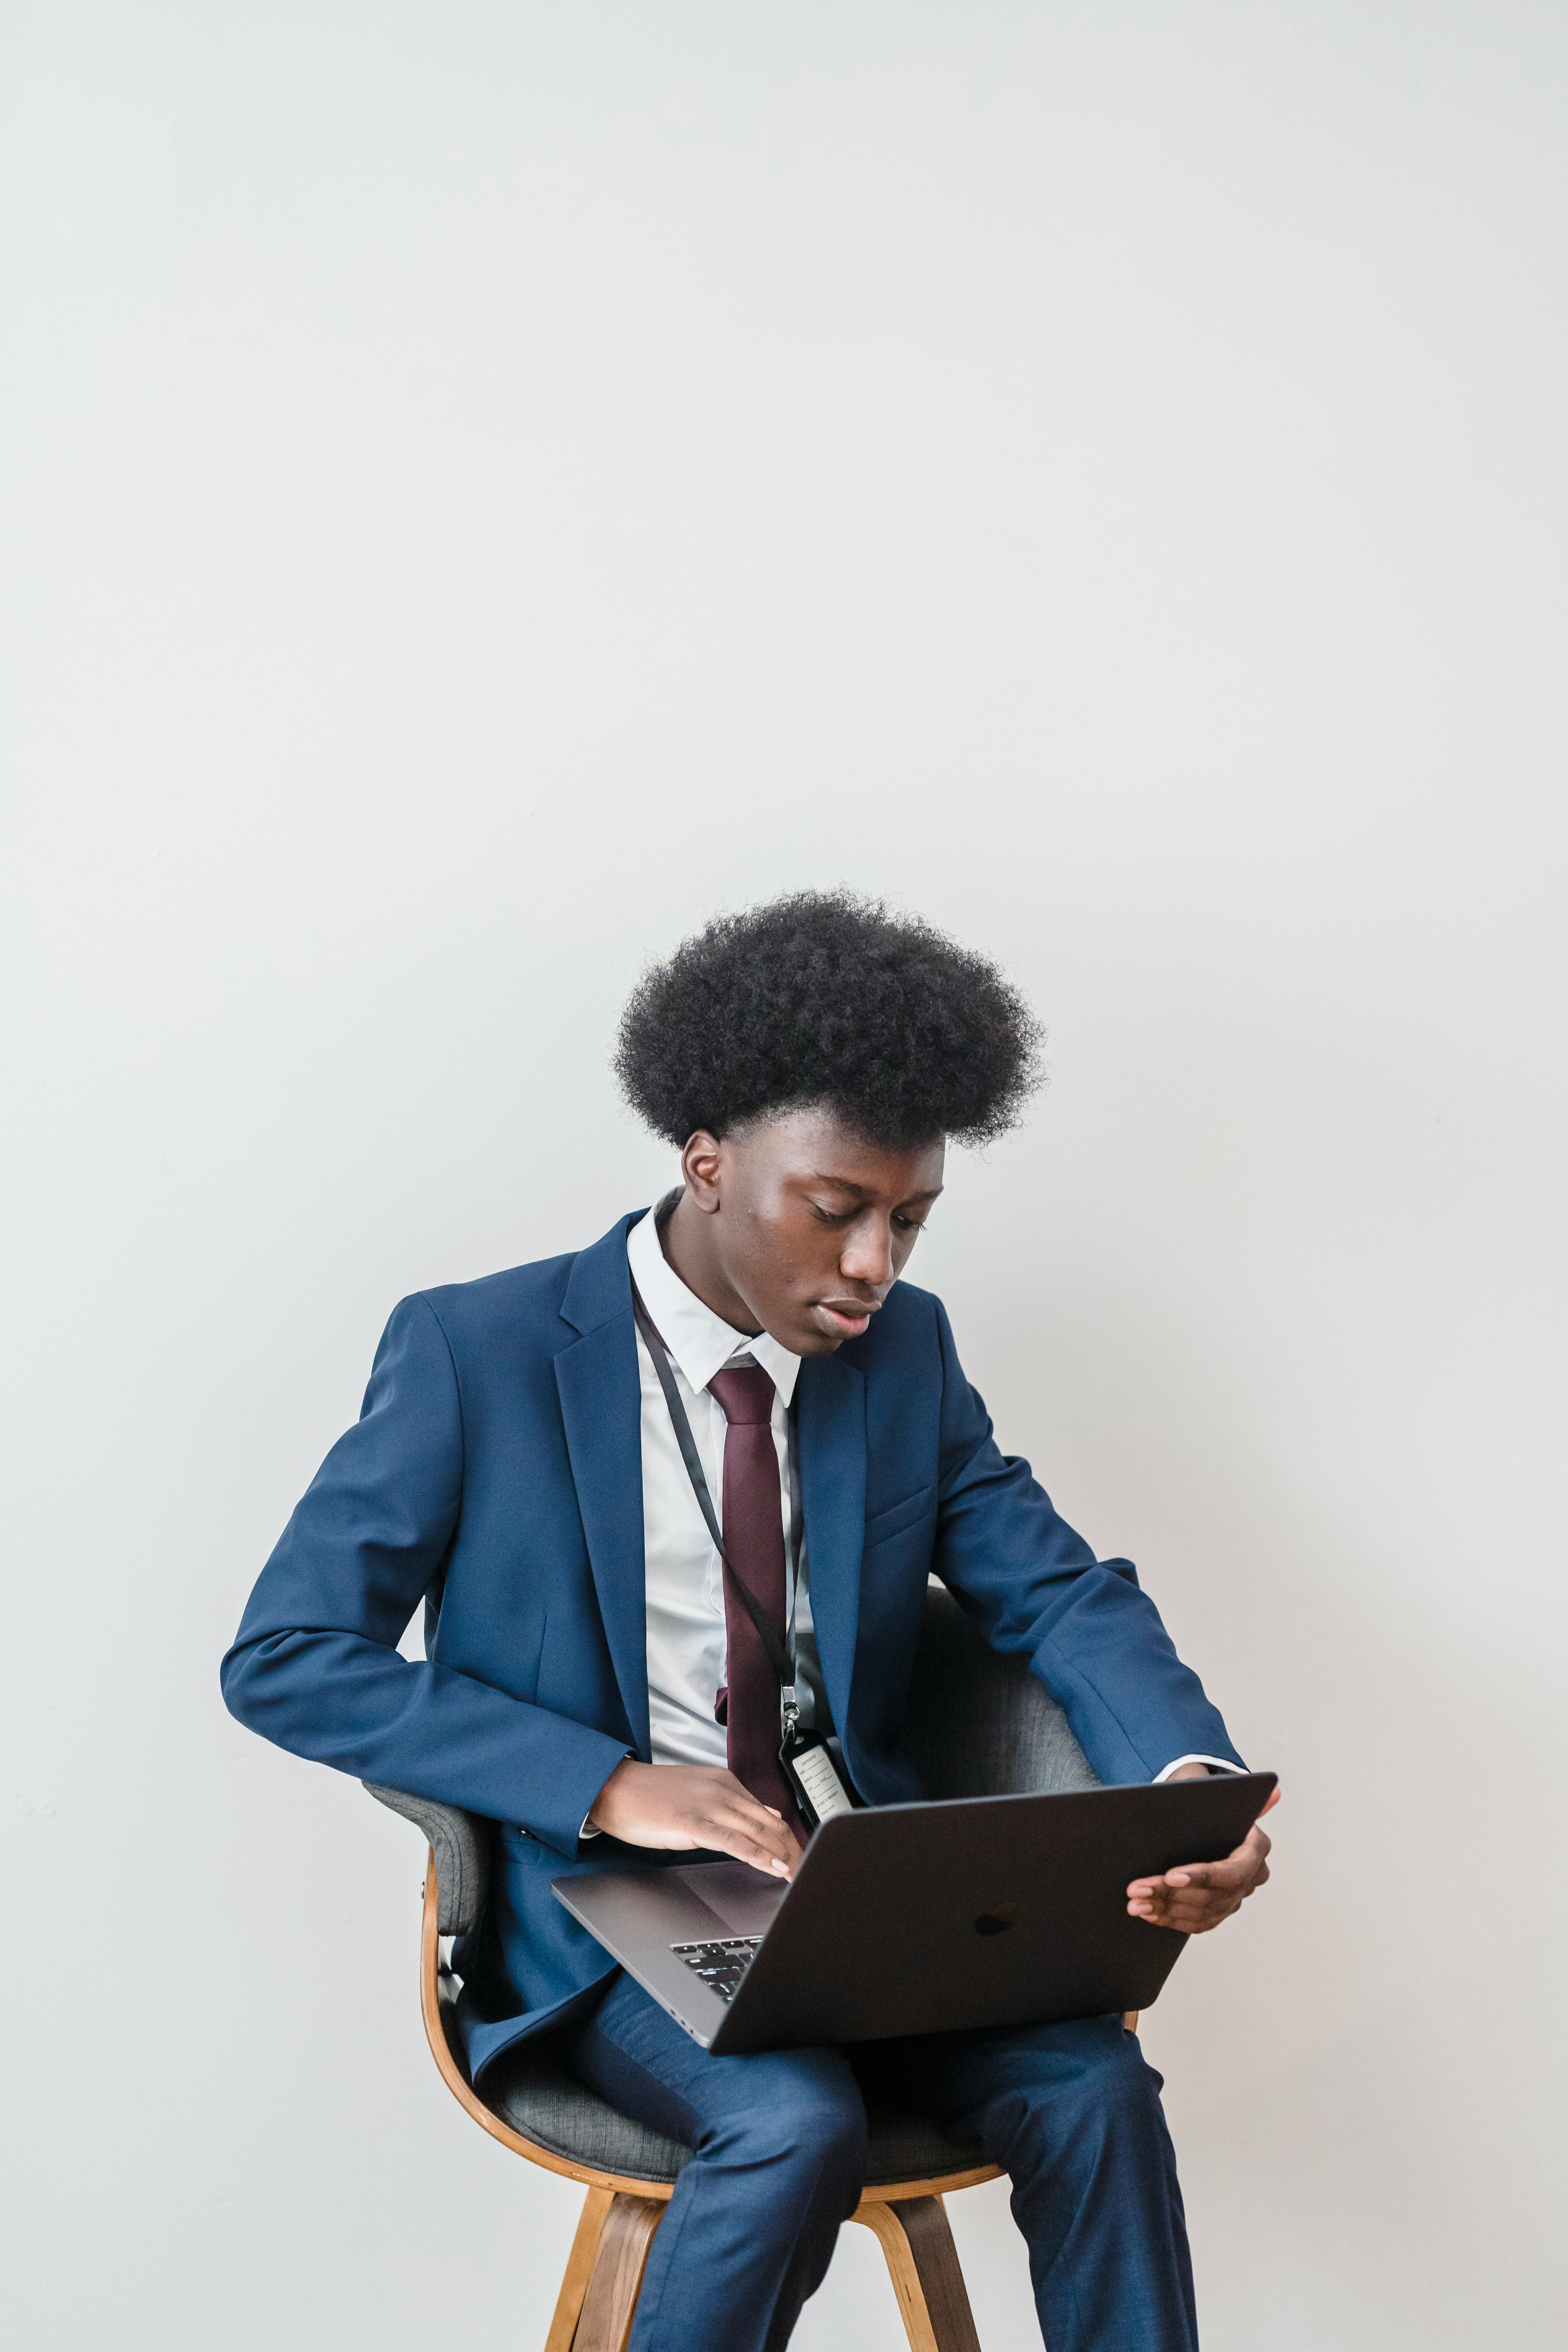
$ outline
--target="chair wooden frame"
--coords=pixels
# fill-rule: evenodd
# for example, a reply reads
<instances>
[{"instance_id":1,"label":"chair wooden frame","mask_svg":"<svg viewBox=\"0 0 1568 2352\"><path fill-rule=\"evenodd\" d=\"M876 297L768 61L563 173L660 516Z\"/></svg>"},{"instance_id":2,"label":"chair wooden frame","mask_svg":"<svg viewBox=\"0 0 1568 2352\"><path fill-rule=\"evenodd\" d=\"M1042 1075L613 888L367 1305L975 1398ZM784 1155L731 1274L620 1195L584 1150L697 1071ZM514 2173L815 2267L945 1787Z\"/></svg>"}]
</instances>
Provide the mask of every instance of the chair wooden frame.
<instances>
[{"instance_id":1,"label":"chair wooden frame","mask_svg":"<svg viewBox=\"0 0 1568 2352\"><path fill-rule=\"evenodd\" d=\"M425 1885L420 1972L421 2012L429 2046L443 2081L468 2115L500 2144L531 2163L584 2184L587 2192L545 2345L545 2352L626 2352L650 2243L672 2191L672 2183L605 2171L564 2157L518 2132L477 2096L461 2063L450 2013L450 1981L441 1962L437 1868L431 1853ZM883 2252L911 2352L981 2352L967 2294L942 2201L945 2194L1000 2177L998 2167L984 2164L942 2175L866 2187L852 2218L873 2231Z\"/></svg>"}]
</instances>

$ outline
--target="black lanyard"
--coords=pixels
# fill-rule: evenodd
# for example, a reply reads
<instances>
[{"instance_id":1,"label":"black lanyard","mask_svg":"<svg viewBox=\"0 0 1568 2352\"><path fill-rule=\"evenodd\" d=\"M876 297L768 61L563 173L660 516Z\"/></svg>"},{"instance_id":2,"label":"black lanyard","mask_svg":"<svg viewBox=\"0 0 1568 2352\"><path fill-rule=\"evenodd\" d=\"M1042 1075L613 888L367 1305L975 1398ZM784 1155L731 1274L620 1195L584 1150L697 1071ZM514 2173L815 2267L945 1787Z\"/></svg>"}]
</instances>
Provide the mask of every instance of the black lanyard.
<instances>
[{"instance_id":1,"label":"black lanyard","mask_svg":"<svg viewBox=\"0 0 1568 2352\"><path fill-rule=\"evenodd\" d=\"M799 1492L798 1434L794 1409L786 1412L787 1456L791 1512L791 1528L787 1560L790 1599L787 1647L762 1606L737 1574L725 1549L710 1491L667 1349L634 1285L632 1298L634 1316L658 1378L685 1467L714 1546L733 1589L752 1622L780 1687L785 1730L799 1717L795 1686L795 1619L803 1541Z\"/></svg>"}]
</instances>

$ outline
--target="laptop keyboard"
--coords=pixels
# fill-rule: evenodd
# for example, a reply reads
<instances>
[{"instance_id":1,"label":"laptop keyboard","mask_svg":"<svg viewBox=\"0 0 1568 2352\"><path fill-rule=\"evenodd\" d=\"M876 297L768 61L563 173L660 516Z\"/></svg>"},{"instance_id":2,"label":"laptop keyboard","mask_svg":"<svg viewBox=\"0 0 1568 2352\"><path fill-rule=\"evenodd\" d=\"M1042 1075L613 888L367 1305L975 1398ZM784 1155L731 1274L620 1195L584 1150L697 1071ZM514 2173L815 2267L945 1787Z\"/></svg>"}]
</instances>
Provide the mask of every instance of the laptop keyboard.
<instances>
[{"instance_id":1,"label":"laptop keyboard","mask_svg":"<svg viewBox=\"0 0 1568 2352\"><path fill-rule=\"evenodd\" d=\"M763 1939L761 1936L672 1945L671 1951L727 2004L731 1999Z\"/></svg>"}]
</instances>

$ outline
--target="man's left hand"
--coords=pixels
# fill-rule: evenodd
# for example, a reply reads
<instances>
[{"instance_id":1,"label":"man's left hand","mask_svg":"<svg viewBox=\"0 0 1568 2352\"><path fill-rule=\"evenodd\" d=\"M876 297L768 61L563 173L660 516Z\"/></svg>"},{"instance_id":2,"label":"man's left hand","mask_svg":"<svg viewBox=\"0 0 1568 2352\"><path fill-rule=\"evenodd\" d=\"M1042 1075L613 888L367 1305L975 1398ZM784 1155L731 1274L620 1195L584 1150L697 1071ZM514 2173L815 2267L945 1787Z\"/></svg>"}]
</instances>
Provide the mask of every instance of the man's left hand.
<instances>
[{"instance_id":1,"label":"man's left hand","mask_svg":"<svg viewBox=\"0 0 1568 2352\"><path fill-rule=\"evenodd\" d=\"M1128 1909L1132 1916L1186 1933L1206 1933L1237 1911L1247 1897L1269 1878L1268 1857L1272 1843L1258 1821L1234 1852L1221 1862L1177 1866L1158 1876L1135 1880L1127 1887ZM1207 1777L1205 1766L1183 1766L1172 1778ZM1279 1800L1277 1787L1262 1810L1267 1813Z\"/></svg>"}]
</instances>

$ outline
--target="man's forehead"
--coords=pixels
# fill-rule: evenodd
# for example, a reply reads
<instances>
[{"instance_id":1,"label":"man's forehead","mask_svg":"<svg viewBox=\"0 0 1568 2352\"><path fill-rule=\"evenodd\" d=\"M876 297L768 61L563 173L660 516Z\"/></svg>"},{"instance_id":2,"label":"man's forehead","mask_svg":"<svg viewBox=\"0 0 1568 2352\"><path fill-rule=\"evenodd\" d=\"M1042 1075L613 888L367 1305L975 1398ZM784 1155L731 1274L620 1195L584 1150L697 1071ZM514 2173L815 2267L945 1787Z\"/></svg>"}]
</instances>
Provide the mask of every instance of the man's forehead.
<instances>
[{"instance_id":1,"label":"man's forehead","mask_svg":"<svg viewBox=\"0 0 1568 2352\"><path fill-rule=\"evenodd\" d=\"M730 1139L744 1155L754 1152L791 1183L826 1186L864 1197L896 1192L900 1198L932 1197L941 1191L946 1140L941 1137L902 1149L878 1143L860 1133L832 1106L812 1104L762 1116Z\"/></svg>"},{"instance_id":2,"label":"man's forehead","mask_svg":"<svg viewBox=\"0 0 1568 2352\"><path fill-rule=\"evenodd\" d=\"M865 1195L884 1188L858 1178L826 1170L815 1170L803 1172L802 1181ZM924 1186L906 1196L911 1198L935 1197L943 1188L940 1181L934 1184Z\"/></svg>"}]
</instances>

